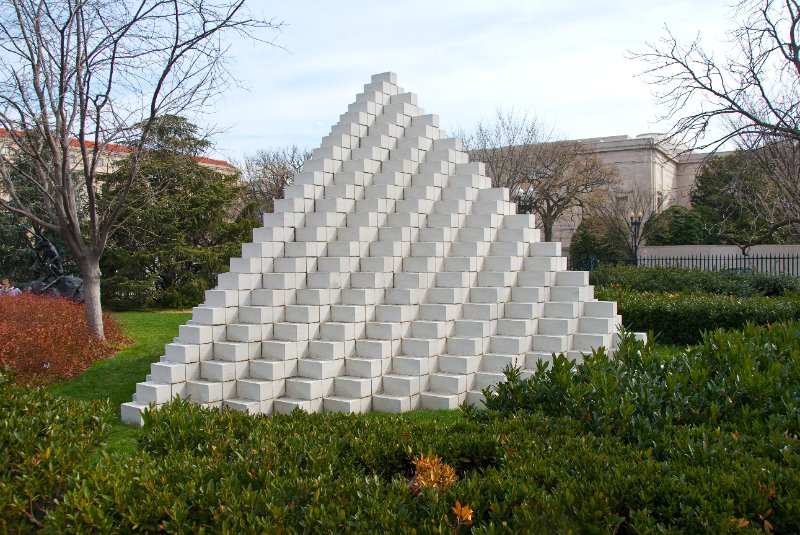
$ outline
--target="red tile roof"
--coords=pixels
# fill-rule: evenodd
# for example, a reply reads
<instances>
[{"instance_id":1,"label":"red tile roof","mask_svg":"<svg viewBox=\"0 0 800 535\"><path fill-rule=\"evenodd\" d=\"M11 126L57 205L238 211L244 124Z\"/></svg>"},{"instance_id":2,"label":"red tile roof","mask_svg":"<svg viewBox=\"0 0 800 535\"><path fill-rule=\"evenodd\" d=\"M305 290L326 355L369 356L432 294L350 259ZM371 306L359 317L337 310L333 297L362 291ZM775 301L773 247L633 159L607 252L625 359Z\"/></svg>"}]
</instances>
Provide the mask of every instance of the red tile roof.
<instances>
[{"instance_id":1,"label":"red tile roof","mask_svg":"<svg viewBox=\"0 0 800 535\"><path fill-rule=\"evenodd\" d=\"M212 165L234 169L236 167L226 161L200 156L195 156L196 161L201 164ZM124 153L131 152L131 148L123 145L110 143L105 146L105 150L109 152L115 152ZM0 137L11 137L8 129L0 128ZM80 145L79 141L73 138L69 143L71 147L79 147ZM95 148L95 143L91 141L85 141L85 146L90 149ZM22 132L17 132L18 137L22 135Z\"/></svg>"}]
</instances>

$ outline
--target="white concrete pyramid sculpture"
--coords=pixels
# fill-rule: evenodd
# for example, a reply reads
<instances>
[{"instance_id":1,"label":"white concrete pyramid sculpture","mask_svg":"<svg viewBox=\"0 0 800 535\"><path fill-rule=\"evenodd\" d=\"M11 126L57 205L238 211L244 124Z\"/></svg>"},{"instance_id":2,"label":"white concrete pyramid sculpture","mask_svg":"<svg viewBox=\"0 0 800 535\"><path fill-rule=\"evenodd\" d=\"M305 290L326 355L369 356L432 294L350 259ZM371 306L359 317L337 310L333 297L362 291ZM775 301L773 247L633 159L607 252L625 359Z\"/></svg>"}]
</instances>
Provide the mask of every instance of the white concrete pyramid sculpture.
<instances>
[{"instance_id":1,"label":"white concrete pyramid sculpture","mask_svg":"<svg viewBox=\"0 0 800 535\"><path fill-rule=\"evenodd\" d=\"M254 234L254 241L242 246L242 257L230 259L230 272L220 275L217 289L210 291L158 363L153 363L147 380L137 385L134 401L122 405L122 420L141 424L141 414L150 405L158 406L177 396L210 407L230 408L255 413L286 413L298 407L309 412L407 411L418 408L451 409L464 402L481 403L480 390L504 379L502 371L508 364L530 370L557 351L574 358L601 345L612 349L617 337L616 303L595 301L587 272L568 271L558 243L540 242L533 215L517 215L506 188L491 188L482 163L469 163L459 139L443 137L436 115L424 115L414 94L397 87L394 73L375 74L311 158Z\"/></svg>"}]
</instances>

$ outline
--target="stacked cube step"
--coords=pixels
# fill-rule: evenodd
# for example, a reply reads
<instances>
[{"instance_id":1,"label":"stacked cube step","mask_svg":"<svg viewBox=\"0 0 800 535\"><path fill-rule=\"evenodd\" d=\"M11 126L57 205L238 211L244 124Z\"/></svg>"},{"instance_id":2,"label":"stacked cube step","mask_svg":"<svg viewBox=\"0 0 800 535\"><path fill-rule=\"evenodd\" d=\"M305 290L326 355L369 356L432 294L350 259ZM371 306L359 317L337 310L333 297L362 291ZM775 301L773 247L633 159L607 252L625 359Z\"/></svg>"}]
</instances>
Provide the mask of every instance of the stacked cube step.
<instances>
[{"instance_id":1,"label":"stacked cube step","mask_svg":"<svg viewBox=\"0 0 800 535\"><path fill-rule=\"evenodd\" d=\"M401 412L418 408L453 408L462 403L482 403L481 390L504 380L503 369L515 365L528 374L555 352L576 358L598 346L614 349L619 322L615 303L595 301L586 272L568 272L558 244L540 242L533 215L517 215L505 188L492 188L481 163L470 163L458 139L443 137L436 116L423 114L415 95L398 88L393 72L373 76L285 192L242 251L199 306L143 382L138 384L133 401L122 405L123 421L141 424L143 411L180 396L205 406L268 414L289 412L297 408L310 412Z\"/></svg>"}]
</instances>

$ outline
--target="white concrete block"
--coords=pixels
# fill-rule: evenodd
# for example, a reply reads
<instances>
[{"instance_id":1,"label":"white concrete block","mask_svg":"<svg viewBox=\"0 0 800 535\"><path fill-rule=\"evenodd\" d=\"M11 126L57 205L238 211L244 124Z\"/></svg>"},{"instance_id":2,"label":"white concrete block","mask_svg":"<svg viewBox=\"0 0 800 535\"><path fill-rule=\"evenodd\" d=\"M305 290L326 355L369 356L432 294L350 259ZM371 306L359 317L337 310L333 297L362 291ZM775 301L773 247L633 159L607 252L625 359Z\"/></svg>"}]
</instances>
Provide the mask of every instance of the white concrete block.
<instances>
[{"instance_id":1,"label":"white concrete block","mask_svg":"<svg viewBox=\"0 0 800 535\"><path fill-rule=\"evenodd\" d=\"M194 344L170 343L165 346L165 352L166 360L172 362L182 364L186 364L200 361L200 344Z\"/></svg>"},{"instance_id":2,"label":"white concrete block","mask_svg":"<svg viewBox=\"0 0 800 535\"><path fill-rule=\"evenodd\" d=\"M187 381L187 391L189 399L197 403L211 403L221 401L223 393L222 383L219 382L200 380L194 381Z\"/></svg>"},{"instance_id":3,"label":"white concrete block","mask_svg":"<svg viewBox=\"0 0 800 535\"><path fill-rule=\"evenodd\" d=\"M453 334L457 337L475 338L480 337L488 337L493 333L494 323L492 320L466 319L462 320L455 320Z\"/></svg>"},{"instance_id":4,"label":"white concrete block","mask_svg":"<svg viewBox=\"0 0 800 535\"><path fill-rule=\"evenodd\" d=\"M617 314L617 302L601 301L587 301L583 306L583 314L586 316L601 318L615 318Z\"/></svg>"},{"instance_id":5,"label":"white concrete block","mask_svg":"<svg viewBox=\"0 0 800 535\"><path fill-rule=\"evenodd\" d=\"M296 343L292 341L278 340L268 340L261 343L262 349L262 357L265 358L275 360L286 361L298 358L298 347Z\"/></svg>"},{"instance_id":6,"label":"white concrete block","mask_svg":"<svg viewBox=\"0 0 800 535\"><path fill-rule=\"evenodd\" d=\"M179 341L186 344L198 344L211 343L213 340L213 328L209 325L183 325L179 327Z\"/></svg>"},{"instance_id":7,"label":"white concrete block","mask_svg":"<svg viewBox=\"0 0 800 535\"><path fill-rule=\"evenodd\" d=\"M155 362L150 365L150 374L154 381L158 383L165 383L169 384L182 383L186 381L186 367L185 365L172 362Z\"/></svg>"},{"instance_id":8,"label":"white concrete block","mask_svg":"<svg viewBox=\"0 0 800 535\"><path fill-rule=\"evenodd\" d=\"M164 383L153 381L149 381L136 384L136 401L145 404L152 404L160 405L171 400L171 387L169 383Z\"/></svg>"}]
</instances>

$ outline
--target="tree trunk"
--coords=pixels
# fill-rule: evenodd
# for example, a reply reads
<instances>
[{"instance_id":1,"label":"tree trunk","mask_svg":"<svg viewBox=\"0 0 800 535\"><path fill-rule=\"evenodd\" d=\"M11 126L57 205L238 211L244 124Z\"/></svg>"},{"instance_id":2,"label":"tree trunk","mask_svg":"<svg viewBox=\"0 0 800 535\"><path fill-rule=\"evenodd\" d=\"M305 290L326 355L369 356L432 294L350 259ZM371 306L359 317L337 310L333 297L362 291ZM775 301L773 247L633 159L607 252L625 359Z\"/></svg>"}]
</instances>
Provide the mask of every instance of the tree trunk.
<instances>
[{"instance_id":1,"label":"tree trunk","mask_svg":"<svg viewBox=\"0 0 800 535\"><path fill-rule=\"evenodd\" d=\"M81 275L83 279L83 287L84 291L86 319L89 333L92 338L101 340L105 339L102 315L101 294L100 281L101 283L101 273L99 265L99 258L92 257L80 262Z\"/></svg>"},{"instance_id":2,"label":"tree trunk","mask_svg":"<svg viewBox=\"0 0 800 535\"><path fill-rule=\"evenodd\" d=\"M552 241L553 229L553 223L542 218L542 222L543 240L544 242L548 242Z\"/></svg>"}]
</instances>

